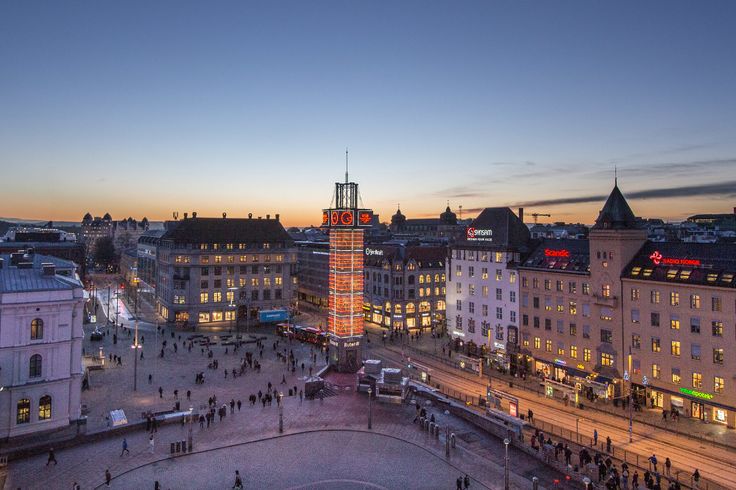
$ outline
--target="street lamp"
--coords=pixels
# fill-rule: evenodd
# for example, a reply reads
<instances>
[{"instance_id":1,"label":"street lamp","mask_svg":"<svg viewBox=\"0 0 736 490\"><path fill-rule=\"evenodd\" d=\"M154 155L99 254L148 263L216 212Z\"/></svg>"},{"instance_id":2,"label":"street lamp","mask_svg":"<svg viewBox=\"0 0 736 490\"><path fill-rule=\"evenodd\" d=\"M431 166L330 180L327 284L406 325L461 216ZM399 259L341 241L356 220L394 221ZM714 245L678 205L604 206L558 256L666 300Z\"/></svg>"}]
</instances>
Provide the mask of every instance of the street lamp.
<instances>
[{"instance_id":1,"label":"street lamp","mask_svg":"<svg viewBox=\"0 0 736 490\"><path fill-rule=\"evenodd\" d=\"M503 442L505 446L504 472L504 489L509 490L509 460L508 449L510 442L509 438L504 438Z\"/></svg>"},{"instance_id":2,"label":"street lamp","mask_svg":"<svg viewBox=\"0 0 736 490\"><path fill-rule=\"evenodd\" d=\"M279 433L283 433L283 392L279 392L278 397L279 395Z\"/></svg>"},{"instance_id":3,"label":"street lamp","mask_svg":"<svg viewBox=\"0 0 736 490\"><path fill-rule=\"evenodd\" d=\"M372 428L372 399L371 401L373 389L369 387L367 393L368 391L368 429L371 430Z\"/></svg>"},{"instance_id":4,"label":"street lamp","mask_svg":"<svg viewBox=\"0 0 736 490\"><path fill-rule=\"evenodd\" d=\"M629 392L628 403L629 401L629 442L632 443L633 441L633 397L632 364L632 358L631 347L629 347L628 362L628 370Z\"/></svg>"},{"instance_id":5,"label":"street lamp","mask_svg":"<svg viewBox=\"0 0 736 490\"><path fill-rule=\"evenodd\" d=\"M134 380L133 391L137 391L137 369L138 349L142 349L142 345L138 341L138 320L136 316L135 323L134 343L131 347L134 351Z\"/></svg>"}]
</instances>

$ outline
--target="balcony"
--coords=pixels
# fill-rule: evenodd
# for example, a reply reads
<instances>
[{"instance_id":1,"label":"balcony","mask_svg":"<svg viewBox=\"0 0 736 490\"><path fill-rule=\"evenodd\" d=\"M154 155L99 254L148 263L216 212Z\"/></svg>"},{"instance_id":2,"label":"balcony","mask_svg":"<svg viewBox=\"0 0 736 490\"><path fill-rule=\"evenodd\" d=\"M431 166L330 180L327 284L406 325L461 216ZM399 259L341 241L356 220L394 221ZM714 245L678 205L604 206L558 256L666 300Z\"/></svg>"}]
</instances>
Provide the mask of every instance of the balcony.
<instances>
[{"instance_id":1,"label":"balcony","mask_svg":"<svg viewBox=\"0 0 736 490\"><path fill-rule=\"evenodd\" d=\"M617 308L618 302L618 296L613 296L605 297L598 294L593 295L595 305L610 307L614 309Z\"/></svg>"}]
</instances>

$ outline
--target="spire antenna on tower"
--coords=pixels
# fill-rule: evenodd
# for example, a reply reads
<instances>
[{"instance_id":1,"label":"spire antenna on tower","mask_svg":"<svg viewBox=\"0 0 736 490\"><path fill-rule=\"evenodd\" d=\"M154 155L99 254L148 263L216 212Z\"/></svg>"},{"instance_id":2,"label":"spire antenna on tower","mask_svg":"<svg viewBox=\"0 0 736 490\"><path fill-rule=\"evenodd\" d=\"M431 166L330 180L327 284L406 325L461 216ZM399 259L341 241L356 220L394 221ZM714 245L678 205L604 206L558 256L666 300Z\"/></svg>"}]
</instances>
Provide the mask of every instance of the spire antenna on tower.
<instances>
[{"instance_id":1,"label":"spire antenna on tower","mask_svg":"<svg viewBox=\"0 0 736 490\"><path fill-rule=\"evenodd\" d=\"M345 183L347 183L349 182L348 171L348 149L346 146L346 150L345 169Z\"/></svg>"},{"instance_id":2,"label":"spire antenna on tower","mask_svg":"<svg viewBox=\"0 0 736 490\"><path fill-rule=\"evenodd\" d=\"M617 165L614 166L615 185L616 187L617 185Z\"/></svg>"}]
</instances>

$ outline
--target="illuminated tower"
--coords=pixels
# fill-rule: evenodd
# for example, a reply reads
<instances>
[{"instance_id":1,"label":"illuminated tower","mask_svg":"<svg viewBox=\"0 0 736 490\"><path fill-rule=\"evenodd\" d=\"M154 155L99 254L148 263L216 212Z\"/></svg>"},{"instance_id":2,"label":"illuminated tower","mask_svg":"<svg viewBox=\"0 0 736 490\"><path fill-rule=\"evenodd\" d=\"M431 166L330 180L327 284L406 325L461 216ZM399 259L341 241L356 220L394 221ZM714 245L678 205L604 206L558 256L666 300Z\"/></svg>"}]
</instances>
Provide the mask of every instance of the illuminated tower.
<instances>
[{"instance_id":1,"label":"illuminated tower","mask_svg":"<svg viewBox=\"0 0 736 490\"><path fill-rule=\"evenodd\" d=\"M329 231L329 306L328 329L330 336L330 364L340 372L356 372L361 364L361 341L364 330L362 306L363 308L364 266L363 257L364 229L371 226L373 215L372 209L359 209L358 183L348 182L347 170L345 183L335 183L334 208L323 210L322 226Z\"/></svg>"}]
</instances>

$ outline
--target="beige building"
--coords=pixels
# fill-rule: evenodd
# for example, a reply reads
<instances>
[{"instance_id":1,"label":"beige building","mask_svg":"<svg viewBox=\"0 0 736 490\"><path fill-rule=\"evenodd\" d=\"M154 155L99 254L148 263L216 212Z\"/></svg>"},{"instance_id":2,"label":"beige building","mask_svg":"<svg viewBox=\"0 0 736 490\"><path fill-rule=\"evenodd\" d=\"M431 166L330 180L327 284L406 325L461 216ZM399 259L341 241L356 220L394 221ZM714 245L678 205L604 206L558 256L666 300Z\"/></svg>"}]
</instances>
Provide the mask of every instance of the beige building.
<instances>
[{"instance_id":1,"label":"beige building","mask_svg":"<svg viewBox=\"0 0 736 490\"><path fill-rule=\"evenodd\" d=\"M736 357L733 350L736 337L736 244L656 243L647 243L623 272L622 289L626 349L631 348L631 380L633 389L648 406L677 410L683 415L717 423L725 423L732 428L736 427Z\"/></svg>"}]
</instances>

